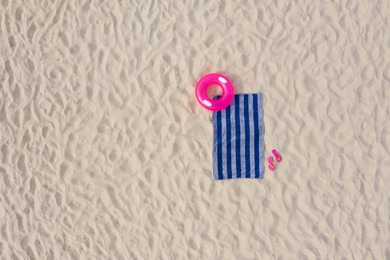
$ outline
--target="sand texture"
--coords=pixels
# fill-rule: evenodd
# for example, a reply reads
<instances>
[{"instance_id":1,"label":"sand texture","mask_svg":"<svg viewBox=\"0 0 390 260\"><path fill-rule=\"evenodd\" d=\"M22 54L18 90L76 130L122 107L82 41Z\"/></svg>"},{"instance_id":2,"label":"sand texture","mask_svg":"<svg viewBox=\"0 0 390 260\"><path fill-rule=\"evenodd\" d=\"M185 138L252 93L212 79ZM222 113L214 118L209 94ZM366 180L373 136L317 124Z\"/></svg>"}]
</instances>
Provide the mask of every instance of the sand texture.
<instances>
[{"instance_id":1,"label":"sand texture","mask_svg":"<svg viewBox=\"0 0 390 260\"><path fill-rule=\"evenodd\" d=\"M390 259L390 0L344 0L178 1L125 0L117 1L48 1L1 0L0 8L0 259L249 259ZM214 181L212 175L212 133L211 114L197 103L194 94L195 83L204 74L217 71L227 74L239 93L262 92L264 96L266 157L274 147L280 151L284 159L273 174L267 168L263 180Z\"/></svg>"}]
</instances>

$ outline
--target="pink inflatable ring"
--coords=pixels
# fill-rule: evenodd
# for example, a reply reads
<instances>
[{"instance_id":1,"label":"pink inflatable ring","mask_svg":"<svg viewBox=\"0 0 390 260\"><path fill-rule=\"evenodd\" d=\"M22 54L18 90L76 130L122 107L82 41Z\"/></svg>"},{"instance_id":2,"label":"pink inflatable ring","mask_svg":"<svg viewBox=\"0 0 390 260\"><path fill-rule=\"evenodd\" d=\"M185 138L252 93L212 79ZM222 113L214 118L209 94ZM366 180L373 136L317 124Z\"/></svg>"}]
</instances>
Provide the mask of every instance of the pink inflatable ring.
<instances>
[{"instance_id":1,"label":"pink inflatable ring","mask_svg":"<svg viewBox=\"0 0 390 260\"><path fill-rule=\"evenodd\" d=\"M213 74L208 74L201 78L197 83L195 92L198 102L205 108L212 111L219 111L224 109L230 105L233 100L234 96L234 88L232 84L228 78L222 74L212 73ZM216 100L210 99L207 95L207 88L214 84L220 86L222 90L222 96Z\"/></svg>"}]
</instances>

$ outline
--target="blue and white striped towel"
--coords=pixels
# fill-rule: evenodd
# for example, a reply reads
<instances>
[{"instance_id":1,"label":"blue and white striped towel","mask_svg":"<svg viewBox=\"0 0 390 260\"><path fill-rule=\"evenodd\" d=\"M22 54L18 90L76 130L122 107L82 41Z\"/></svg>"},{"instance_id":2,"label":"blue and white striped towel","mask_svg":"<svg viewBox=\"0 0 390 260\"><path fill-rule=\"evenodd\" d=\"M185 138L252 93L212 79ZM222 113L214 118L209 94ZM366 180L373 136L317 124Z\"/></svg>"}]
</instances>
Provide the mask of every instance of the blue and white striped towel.
<instances>
[{"instance_id":1,"label":"blue and white striped towel","mask_svg":"<svg viewBox=\"0 0 390 260\"><path fill-rule=\"evenodd\" d=\"M237 178L263 178L264 172L264 125L263 100L261 92L252 94L236 94L231 105L222 111L214 112L212 118L214 131L213 136L213 174L215 179L219 180Z\"/></svg>"}]
</instances>

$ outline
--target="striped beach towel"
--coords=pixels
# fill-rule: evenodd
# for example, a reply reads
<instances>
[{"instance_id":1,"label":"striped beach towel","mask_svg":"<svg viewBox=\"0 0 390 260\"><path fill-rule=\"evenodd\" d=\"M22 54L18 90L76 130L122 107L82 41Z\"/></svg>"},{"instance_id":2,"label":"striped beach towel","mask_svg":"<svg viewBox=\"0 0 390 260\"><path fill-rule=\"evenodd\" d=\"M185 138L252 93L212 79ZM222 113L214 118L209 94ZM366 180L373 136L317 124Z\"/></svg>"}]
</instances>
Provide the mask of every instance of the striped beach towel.
<instances>
[{"instance_id":1,"label":"striped beach towel","mask_svg":"<svg viewBox=\"0 0 390 260\"><path fill-rule=\"evenodd\" d=\"M231 105L222 111L214 112L212 116L213 126L213 171L214 179L219 180L237 178L263 178L264 172L264 125L263 100L261 92L252 94L236 94Z\"/></svg>"}]
</instances>

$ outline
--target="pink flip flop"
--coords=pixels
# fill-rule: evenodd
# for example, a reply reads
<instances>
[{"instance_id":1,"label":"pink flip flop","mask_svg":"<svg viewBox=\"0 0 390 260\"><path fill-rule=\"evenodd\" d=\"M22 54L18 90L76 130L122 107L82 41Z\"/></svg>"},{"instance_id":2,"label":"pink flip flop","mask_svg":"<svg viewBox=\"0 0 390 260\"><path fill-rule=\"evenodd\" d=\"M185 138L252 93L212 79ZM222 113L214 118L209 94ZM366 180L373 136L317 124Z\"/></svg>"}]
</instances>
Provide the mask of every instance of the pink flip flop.
<instances>
[{"instance_id":1,"label":"pink flip flop","mask_svg":"<svg viewBox=\"0 0 390 260\"><path fill-rule=\"evenodd\" d=\"M281 156L280 155L274 148L272 151L272 153L275 157L275 159L277 162L281 162L282 160Z\"/></svg>"},{"instance_id":2,"label":"pink flip flop","mask_svg":"<svg viewBox=\"0 0 390 260\"><path fill-rule=\"evenodd\" d=\"M274 171L275 170L274 161L272 156L268 157L268 166L269 170Z\"/></svg>"}]
</instances>

